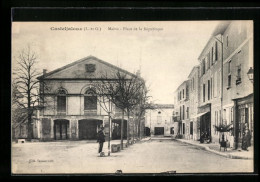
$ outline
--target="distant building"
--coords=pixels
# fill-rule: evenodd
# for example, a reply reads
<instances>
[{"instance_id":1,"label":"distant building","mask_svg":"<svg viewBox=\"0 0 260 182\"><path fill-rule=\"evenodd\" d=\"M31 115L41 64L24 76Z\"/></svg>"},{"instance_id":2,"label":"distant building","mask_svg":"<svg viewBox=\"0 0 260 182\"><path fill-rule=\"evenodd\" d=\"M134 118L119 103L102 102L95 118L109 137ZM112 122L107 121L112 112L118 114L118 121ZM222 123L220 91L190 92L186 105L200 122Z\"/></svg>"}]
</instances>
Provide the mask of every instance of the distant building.
<instances>
[{"instance_id":1,"label":"distant building","mask_svg":"<svg viewBox=\"0 0 260 182\"><path fill-rule=\"evenodd\" d=\"M165 136L170 136L174 135L174 123L173 119L174 111L174 105L170 104L154 104L154 109L152 110L147 110L145 116L145 124L147 136L149 133L150 132L152 136L160 136L158 135Z\"/></svg>"}]
</instances>

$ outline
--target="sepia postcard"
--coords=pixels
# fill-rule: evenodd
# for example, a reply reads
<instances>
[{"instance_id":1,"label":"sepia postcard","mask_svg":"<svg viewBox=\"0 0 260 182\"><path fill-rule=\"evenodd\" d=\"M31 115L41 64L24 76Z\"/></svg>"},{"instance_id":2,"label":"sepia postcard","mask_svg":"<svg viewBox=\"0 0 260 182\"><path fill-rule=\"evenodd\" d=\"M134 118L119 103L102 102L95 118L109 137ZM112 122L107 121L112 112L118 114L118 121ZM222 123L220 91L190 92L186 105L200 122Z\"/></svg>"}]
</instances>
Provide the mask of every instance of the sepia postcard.
<instances>
[{"instance_id":1,"label":"sepia postcard","mask_svg":"<svg viewBox=\"0 0 260 182\"><path fill-rule=\"evenodd\" d=\"M254 173L254 95L253 91L254 79L253 49L254 31L253 20L233 20L231 21L121 21L39 22L12 22L12 72L11 171L13 175L36 174L144 174L155 173L159 174L240 173Z\"/></svg>"}]
</instances>

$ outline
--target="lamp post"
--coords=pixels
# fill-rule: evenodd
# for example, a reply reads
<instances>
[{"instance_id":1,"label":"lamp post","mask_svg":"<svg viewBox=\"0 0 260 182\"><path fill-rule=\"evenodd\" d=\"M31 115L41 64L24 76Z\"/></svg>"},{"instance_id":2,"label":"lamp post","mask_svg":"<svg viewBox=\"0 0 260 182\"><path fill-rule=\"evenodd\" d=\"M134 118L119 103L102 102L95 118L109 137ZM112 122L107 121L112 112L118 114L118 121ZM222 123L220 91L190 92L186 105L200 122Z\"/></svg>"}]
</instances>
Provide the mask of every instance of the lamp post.
<instances>
[{"instance_id":1,"label":"lamp post","mask_svg":"<svg viewBox=\"0 0 260 182\"><path fill-rule=\"evenodd\" d=\"M253 84L253 80L254 74L253 76L254 72L254 71L252 67L251 66L247 73L249 79Z\"/></svg>"}]
</instances>

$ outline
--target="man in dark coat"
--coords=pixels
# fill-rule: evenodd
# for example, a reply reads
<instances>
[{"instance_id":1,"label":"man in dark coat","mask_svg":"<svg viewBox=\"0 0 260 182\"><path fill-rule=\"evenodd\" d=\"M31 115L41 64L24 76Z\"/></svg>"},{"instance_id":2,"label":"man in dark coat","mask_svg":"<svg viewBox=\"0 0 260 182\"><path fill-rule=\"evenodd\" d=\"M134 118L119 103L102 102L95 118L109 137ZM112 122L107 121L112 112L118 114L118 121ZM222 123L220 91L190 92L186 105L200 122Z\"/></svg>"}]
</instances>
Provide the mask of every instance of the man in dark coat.
<instances>
[{"instance_id":1,"label":"man in dark coat","mask_svg":"<svg viewBox=\"0 0 260 182\"><path fill-rule=\"evenodd\" d=\"M100 127L97 135L98 135L97 141L99 144L99 149L98 153L102 152L103 146L104 141L105 143L105 135L103 130L105 129L102 127Z\"/></svg>"}]
</instances>

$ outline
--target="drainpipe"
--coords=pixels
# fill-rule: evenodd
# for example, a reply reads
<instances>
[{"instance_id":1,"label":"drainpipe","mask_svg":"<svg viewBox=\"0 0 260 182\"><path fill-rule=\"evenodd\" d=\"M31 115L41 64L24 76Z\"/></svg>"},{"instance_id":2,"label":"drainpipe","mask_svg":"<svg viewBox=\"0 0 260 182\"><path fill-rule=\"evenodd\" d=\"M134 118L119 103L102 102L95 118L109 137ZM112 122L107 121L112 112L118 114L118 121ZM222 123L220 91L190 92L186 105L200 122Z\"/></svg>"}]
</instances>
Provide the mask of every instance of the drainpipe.
<instances>
[{"instance_id":1,"label":"drainpipe","mask_svg":"<svg viewBox=\"0 0 260 182\"><path fill-rule=\"evenodd\" d=\"M220 44L221 42L221 111L220 120L223 124L223 61L224 63L223 58L223 35L221 35L221 40L220 40L214 36L215 40L217 40Z\"/></svg>"},{"instance_id":2,"label":"drainpipe","mask_svg":"<svg viewBox=\"0 0 260 182\"><path fill-rule=\"evenodd\" d=\"M223 36L221 33L221 40L220 40L214 36L215 40L217 40L221 45L221 110L220 119L222 125L223 123L223 62L224 64L223 55Z\"/></svg>"}]
</instances>

